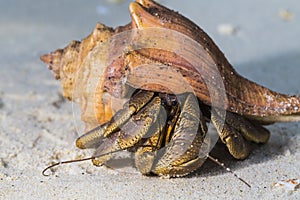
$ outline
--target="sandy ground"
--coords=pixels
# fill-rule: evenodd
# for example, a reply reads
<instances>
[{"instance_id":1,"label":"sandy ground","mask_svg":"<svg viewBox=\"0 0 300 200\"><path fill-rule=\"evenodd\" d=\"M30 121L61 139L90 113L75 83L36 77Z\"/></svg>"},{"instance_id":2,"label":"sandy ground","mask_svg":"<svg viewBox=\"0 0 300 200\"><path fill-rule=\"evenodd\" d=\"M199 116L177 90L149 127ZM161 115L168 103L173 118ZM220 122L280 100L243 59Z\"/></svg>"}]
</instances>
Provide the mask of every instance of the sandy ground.
<instances>
[{"instance_id":1,"label":"sandy ground","mask_svg":"<svg viewBox=\"0 0 300 200\"><path fill-rule=\"evenodd\" d=\"M55 81L50 72L39 60L40 55L66 45L70 40L83 38L91 32L97 21L113 26L126 23L129 19L127 8L129 0L117 5L104 1L89 1L71 0L60 1L14 0L8 1L0 0L0 170L0 199L150 199L254 199L278 199L286 197L291 199L300 198L300 190L292 191L271 186L277 181L295 178L300 178L300 133L300 123L278 124L267 127L273 133L267 145L257 146L249 158L244 161L236 161L227 154L222 145L218 147L211 153L252 185L250 189L232 175L213 163L207 162L195 173L185 178L169 179L162 179L155 177L144 177L129 167L118 169L96 168L89 162L67 165L56 168L54 175L47 177L41 175L42 168L55 161L88 156L91 152L77 150L74 144L75 138L83 133L77 133L78 116L73 116L72 104L61 99L61 87L59 82ZM220 1L189 1L182 3L178 0L169 2L161 1L194 20L209 33L241 74L259 83L278 91L293 94L300 94L300 40L300 4L296 1L251 0L243 1L233 0L220 3ZM284 15L284 10L289 11L291 15Z\"/></svg>"}]
</instances>

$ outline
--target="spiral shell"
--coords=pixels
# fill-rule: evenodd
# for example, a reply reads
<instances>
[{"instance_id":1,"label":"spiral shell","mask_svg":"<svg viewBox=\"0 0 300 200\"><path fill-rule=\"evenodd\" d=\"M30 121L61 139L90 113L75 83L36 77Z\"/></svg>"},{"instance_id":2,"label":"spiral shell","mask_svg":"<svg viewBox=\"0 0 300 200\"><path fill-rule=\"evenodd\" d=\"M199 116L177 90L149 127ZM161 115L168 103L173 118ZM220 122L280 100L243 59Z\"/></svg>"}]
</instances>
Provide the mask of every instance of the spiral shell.
<instances>
[{"instance_id":1,"label":"spiral shell","mask_svg":"<svg viewBox=\"0 0 300 200\"><path fill-rule=\"evenodd\" d=\"M172 86L178 88L178 94L186 89L174 81L174 77L166 71L147 68L140 73L134 73L138 66L147 63L148 65L157 64L167 65L172 69L181 73L186 79L199 99L207 105L212 105L211 94L204 77L214 84L214 77L219 76L224 85L226 110L266 123L270 123L278 121L300 121L300 97L277 93L244 78L237 73L210 37L200 28L188 19L181 15L150 0L138 0L130 4L129 8L132 22L114 29L99 23L91 34L81 41L73 41L66 47L45 55L41 57L42 61L49 65L49 69L53 72L56 79L61 79L64 97L79 104L82 112L82 120L86 123L86 131L110 119L114 112L112 108L112 98L124 98L127 93L127 86L161 92L171 92L157 84L147 84L141 85L140 83L149 79L159 82L169 81ZM156 28L162 30L175 32L191 39L195 43L168 42L168 34L163 38L157 41L162 46L169 47L173 52L168 51L157 48L131 49L127 46L126 40L152 43L152 36L143 31L144 35L135 34L135 30L144 30L148 28ZM187 49L191 52L196 52L193 56L183 58L177 53ZM194 63L202 68L202 74L196 72ZM115 35L123 35L123 39L116 39ZM221 89L216 84L215 89ZM164 33L155 33L160 35ZM187 46L179 46L183 44Z\"/></svg>"},{"instance_id":2,"label":"spiral shell","mask_svg":"<svg viewBox=\"0 0 300 200\"><path fill-rule=\"evenodd\" d=\"M106 48L107 50L106 41L110 39L114 33L113 29L102 24L98 23L93 32L87 37L81 41L72 41L68 46L63 49L59 49L54 52L42 56L41 60L49 65L49 68L53 73L56 79L61 80L63 91L63 96L69 100L73 101L79 104L82 112L82 119L85 123L87 130L110 119L112 115L112 110L109 103L111 98L108 93L104 92L103 87L104 76L106 68ZM104 52L96 52L92 49L102 49Z\"/></svg>"}]
</instances>

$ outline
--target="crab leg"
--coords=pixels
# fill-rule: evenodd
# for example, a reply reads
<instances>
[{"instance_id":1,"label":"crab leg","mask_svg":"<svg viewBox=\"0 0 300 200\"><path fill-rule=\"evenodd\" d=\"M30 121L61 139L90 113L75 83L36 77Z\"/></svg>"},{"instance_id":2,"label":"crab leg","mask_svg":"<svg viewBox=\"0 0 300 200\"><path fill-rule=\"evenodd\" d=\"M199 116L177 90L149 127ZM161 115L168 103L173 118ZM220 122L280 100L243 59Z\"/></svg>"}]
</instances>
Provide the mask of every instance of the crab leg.
<instances>
[{"instance_id":1,"label":"crab leg","mask_svg":"<svg viewBox=\"0 0 300 200\"><path fill-rule=\"evenodd\" d=\"M145 91L141 91L136 94L124 105L122 110L118 111L115 115L110 121L110 122L104 124L97 127L85 134L80 137L76 140L76 145L77 147L82 149L89 148L94 148L100 144L104 137L106 137L115 132L135 113L136 113L150 101L154 94L153 92Z\"/></svg>"},{"instance_id":2,"label":"crab leg","mask_svg":"<svg viewBox=\"0 0 300 200\"><path fill-rule=\"evenodd\" d=\"M183 104L181 112L175 126L174 132L169 143L167 145L165 150L162 155L158 153L153 164L151 171L156 174L163 176L183 176L200 167L203 163L206 160L198 157L201 145L206 134L207 128L205 123L204 118L198 106L197 99L190 93L186 98Z\"/></svg>"},{"instance_id":3,"label":"crab leg","mask_svg":"<svg viewBox=\"0 0 300 200\"><path fill-rule=\"evenodd\" d=\"M169 135L171 135L172 128L176 121L175 122L171 121L170 124L166 121L166 117L165 113L162 112L159 118L158 119L157 123L154 124L154 126L153 131L154 129L153 135L148 137L144 143L139 147L138 147L136 152L135 155L135 166L142 174L146 175L150 173L152 168L153 163L157 154L157 150L158 150L164 145L166 140L167 140Z\"/></svg>"},{"instance_id":4,"label":"crab leg","mask_svg":"<svg viewBox=\"0 0 300 200\"><path fill-rule=\"evenodd\" d=\"M158 97L154 97L152 101L139 112L131 118L123 125L121 126L119 131L113 133L106 139L103 142L97 149L94 156L99 158L93 159L93 164L98 166L103 164L112 157L111 153L105 156L100 156L105 154L119 150L124 150L134 146L136 144L143 138L147 135L152 135L155 130L155 126L153 126L157 120L158 117L161 111L161 99Z\"/></svg>"},{"instance_id":5,"label":"crab leg","mask_svg":"<svg viewBox=\"0 0 300 200\"><path fill-rule=\"evenodd\" d=\"M211 117L212 121L218 132L222 142L226 145L229 151L232 156L238 159L242 159L246 158L249 154L250 150L248 141L252 141L258 143L265 143L269 138L270 132L259 124L254 124L250 122L246 119L233 113L227 112L226 114L225 123L220 113L220 110L216 109L212 109L211 113Z\"/></svg>"}]
</instances>

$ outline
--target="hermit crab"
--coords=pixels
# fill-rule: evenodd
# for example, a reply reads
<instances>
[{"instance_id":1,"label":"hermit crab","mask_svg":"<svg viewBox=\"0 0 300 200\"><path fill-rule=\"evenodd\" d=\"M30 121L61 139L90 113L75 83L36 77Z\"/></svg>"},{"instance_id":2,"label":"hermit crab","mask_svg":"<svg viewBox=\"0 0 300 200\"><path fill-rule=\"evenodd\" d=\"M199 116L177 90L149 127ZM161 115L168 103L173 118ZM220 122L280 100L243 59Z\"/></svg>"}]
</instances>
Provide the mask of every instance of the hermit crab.
<instances>
[{"instance_id":1,"label":"hermit crab","mask_svg":"<svg viewBox=\"0 0 300 200\"><path fill-rule=\"evenodd\" d=\"M82 112L82 119L85 123L87 132L77 139L76 146L82 149L89 148L96 148L95 153L92 158L93 164L99 166L103 165L112 158L115 151L128 150L135 153L135 166L143 175L154 174L161 176L176 177L186 175L200 167L206 159L209 152L206 139L208 134L207 123L211 122L215 127L219 135L220 140L226 145L231 155L238 159L245 159L249 154L249 142L266 143L269 137L269 131L262 126L278 122L300 121L300 97L277 93L244 78L237 73L213 41L202 29L185 17L151 0L137 0L130 4L129 8L132 21L126 25L115 28L111 28L99 23L91 34L81 41L73 41L66 47L45 55L41 56L41 60L49 66L56 78L62 81L64 97L79 104Z\"/></svg>"}]
</instances>

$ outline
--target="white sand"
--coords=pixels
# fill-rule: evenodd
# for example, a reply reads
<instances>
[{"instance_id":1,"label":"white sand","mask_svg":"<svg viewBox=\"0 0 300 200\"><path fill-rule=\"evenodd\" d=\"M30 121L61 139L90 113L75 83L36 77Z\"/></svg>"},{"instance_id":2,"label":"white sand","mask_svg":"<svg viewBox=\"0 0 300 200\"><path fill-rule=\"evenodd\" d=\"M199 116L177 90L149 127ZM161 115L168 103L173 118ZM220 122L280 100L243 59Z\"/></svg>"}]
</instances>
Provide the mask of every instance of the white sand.
<instances>
[{"instance_id":1,"label":"white sand","mask_svg":"<svg viewBox=\"0 0 300 200\"><path fill-rule=\"evenodd\" d=\"M223 162L252 185L251 189L215 164L208 162L194 174L185 178L169 179L161 179L157 177L144 177L131 168L113 170L105 168L96 168L89 162L61 166L57 168L54 175L47 177L42 176L41 172L45 166L55 161L86 156L92 153L75 149L74 141L78 135L76 131L78 118L74 121L71 103L62 101L59 95L61 91L60 83L54 80L49 70L39 60L40 55L66 45L70 40L83 38L91 32L98 20L112 26L126 23L129 19L127 9L129 0L117 5L113 5L104 1L57 1L10 0L12 1L0 1L0 148L0 199L168 199L209 199L214 198L225 199L278 199L286 197L293 199L300 196L299 190L292 191L271 187L277 181L300 177L300 128L299 123L279 124L267 127L273 132L270 141L265 145L257 147L246 161L236 161L227 154L222 146L217 148L212 154ZM190 1L190 3L182 3L178 0L174 0L168 5L193 19L209 33L242 75L280 92L295 94L300 93L300 39L300 4L296 1L249 0L245 1L233 0L229 3L216 1ZM223 34L217 31L221 24L235 28L233 34ZM293 13L293 18L286 22L278 13L287 9Z\"/></svg>"}]
</instances>

